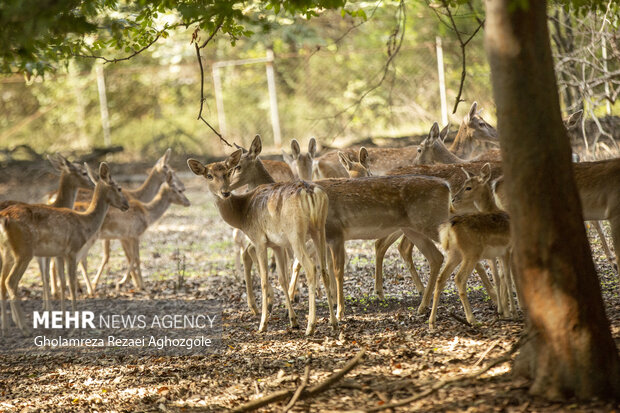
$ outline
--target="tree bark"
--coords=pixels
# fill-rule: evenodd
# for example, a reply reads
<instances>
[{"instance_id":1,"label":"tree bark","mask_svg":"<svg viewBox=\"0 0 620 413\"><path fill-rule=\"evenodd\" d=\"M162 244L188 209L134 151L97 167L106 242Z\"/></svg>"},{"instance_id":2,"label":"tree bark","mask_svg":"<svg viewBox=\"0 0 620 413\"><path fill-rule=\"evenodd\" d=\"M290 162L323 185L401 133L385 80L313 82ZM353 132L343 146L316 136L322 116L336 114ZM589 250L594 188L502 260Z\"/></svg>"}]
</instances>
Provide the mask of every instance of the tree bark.
<instances>
[{"instance_id":1,"label":"tree bark","mask_svg":"<svg viewBox=\"0 0 620 413\"><path fill-rule=\"evenodd\" d=\"M525 374L532 379L530 393L553 399L605 397L620 398L620 362L605 313L600 289L584 228L581 207L571 165L571 148L562 122L547 25L545 1L486 0L487 13L485 41L492 72L492 84L497 107L498 127L513 235L517 272L523 292L531 337L520 353L515 364L515 372Z\"/></svg>"}]
</instances>

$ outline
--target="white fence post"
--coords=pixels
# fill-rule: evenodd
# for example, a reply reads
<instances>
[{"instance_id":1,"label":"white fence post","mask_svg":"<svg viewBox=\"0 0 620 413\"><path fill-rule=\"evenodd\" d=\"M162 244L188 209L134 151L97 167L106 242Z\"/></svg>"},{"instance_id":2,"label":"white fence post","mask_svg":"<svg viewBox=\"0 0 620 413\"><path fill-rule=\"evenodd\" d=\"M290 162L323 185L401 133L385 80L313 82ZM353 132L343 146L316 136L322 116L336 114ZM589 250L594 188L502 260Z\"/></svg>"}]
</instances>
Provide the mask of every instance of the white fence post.
<instances>
[{"instance_id":1,"label":"white fence post","mask_svg":"<svg viewBox=\"0 0 620 413\"><path fill-rule=\"evenodd\" d=\"M443 58L442 43L441 39L438 35L436 38L437 66L438 66L438 73L440 94L441 110L441 114L442 126L448 125L448 113L446 97L445 79Z\"/></svg>"},{"instance_id":2,"label":"white fence post","mask_svg":"<svg viewBox=\"0 0 620 413\"><path fill-rule=\"evenodd\" d=\"M104 146L109 147L111 144L110 134L109 115L108 111L106 91L104 74L102 65L97 64L95 69L97 78L97 82L99 97L101 118L102 122L102 126L104 135Z\"/></svg>"},{"instance_id":3,"label":"white fence post","mask_svg":"<svg viewBox=\"0 0 620 413\"><path fill-rule=\"evenodd\" d=\"M273 50L267 49L267 56L266 68L268 88L269 92L271 115L272 126L274 137L274 143L277 148L281 148L281 134L279 118L277 98L275 82L275 77L273 65L274 57Z\"/></svg>"}]
</instances>

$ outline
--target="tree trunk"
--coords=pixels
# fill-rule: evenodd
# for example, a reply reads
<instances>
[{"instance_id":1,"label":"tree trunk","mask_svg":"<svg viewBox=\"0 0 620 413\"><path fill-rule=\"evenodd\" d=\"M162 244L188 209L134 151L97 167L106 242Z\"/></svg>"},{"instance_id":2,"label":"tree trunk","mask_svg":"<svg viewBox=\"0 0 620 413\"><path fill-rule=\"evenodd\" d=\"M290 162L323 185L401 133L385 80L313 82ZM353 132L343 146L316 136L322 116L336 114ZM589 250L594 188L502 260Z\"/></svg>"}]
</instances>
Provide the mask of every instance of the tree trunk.
<instances>
[{"instance_id":1,"label":"tree trunk","mask_svg":"<svg viewBox=\"0 0 620 413\"><path fill-rule=\"evenodd\" d=\"M486 0L487 12L485 41L492 72L492 83L497 107L498 126L512 227L517 271L527 310L530 338L522 349L515 365L515 372L525 374L532 379L530 393L553 399L603 397L620 398L620 367L617 350L611 335L598 282L584 228L581 208L571 166L571 150L568 137L563 127L551 53L546 15L546 2L530 0L524 3L511 0Z\"/></svg>"}]
</instances>

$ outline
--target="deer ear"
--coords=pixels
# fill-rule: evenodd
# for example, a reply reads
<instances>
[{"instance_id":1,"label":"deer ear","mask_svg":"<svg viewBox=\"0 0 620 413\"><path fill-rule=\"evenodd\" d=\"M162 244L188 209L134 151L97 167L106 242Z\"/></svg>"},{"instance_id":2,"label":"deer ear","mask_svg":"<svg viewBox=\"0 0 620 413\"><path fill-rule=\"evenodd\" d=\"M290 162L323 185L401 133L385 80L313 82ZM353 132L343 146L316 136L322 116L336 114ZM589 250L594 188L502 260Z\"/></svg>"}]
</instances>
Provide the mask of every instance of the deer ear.
<instances>
[{"instance_id":1,"label":"deer ear","mask_svg":"<svg viewBox=\"0 0 620 413\"><path fill-rule=\"evenodd\" d=\"M350 159L343 153L344 152L338 151L338 156L341 163L345 168L346 170L350 170L351 168L351 163Z\"/></svg>"},{"instance_id":2,"label":"deer ear","mask_svg":"<svg viewBox=\"0 0 620 413\"><path fill-rule=\"evenodd\" d=\"M564 122L566 129L570 129L575 126L581 121L583 114L583 110L579 110L579 111L573 113L567 117L564 121Z\"/></svg>"},{"instance_id":3,"label":"deer ear","mask_svg":"<svg viewBox=\"0 0 620 413\"><path fill-rule=\"evenodd\" d=\"M477 112L477 102L475 101L473 102L468 114L465 119L465 122L468 123L473 119Z\"/></svg>"},{"instance_id":4,"label":"deer ear","mask_svg":"<svg viewBox=\"0 0 620 413\"><path fill-rule=\"evenodd\" d=\"M91 167L87 164L89 163L84 162L83 165L86 171L88 176L92 182L95 186L98 180L95 176L95 174Z\"/></svg>"},{"instance_id":5,"label":"deer ear","mask_svg":"<svg viewBox=\"0 0 620 413\"><path fill-rule=\"evenodd\" d=\"M100 165L99 169L99 173L100 179L106 182L110 182L111 178L109 165L105 162L101 162Z\"/></svg>"},{"instance_id":6,"label":"deer ear","mask_svg":"<svg viewBox=\"0 0 620 413\"><path fill-rule=\"evenodd\" d=\"M300 146L297 140L295 139L294 138L291 142L292 159L297 160L301 154Z\"/></svg>"},{"instance_id":7,"label":"deer ear","mask_svg":"<svg viewBox=\"0 0 620 413\"><path fill-rule=\"evenodd\" d=\"M262 143L260 135L257 134L253 140L247 155L253 159L255 158L261 153L262 149Z\"/></svg>"},{"instance_id":8,"label":"deer ear","mask_svg":"<svg viewBox=\"0 0 620 413\"><path fill-rule=\"evenodd\" d=\"M54 153L56 154L48 154L47 157L49 161L53 168L60 172L67 169L66 168L65 159L58 153Z\"/></svg>"},{"instance_id":9,"label":"deer ear","mask_svg":"<svg viewBox=\"0 0 620 413\"><path fill-rule=\"evenodd\" d=\"M481 173L480 177L481 177L483 183L485 184L490 180L491 176L491 167L489 163L485 163L481 169Z\"/></svg>"},{"instance_id":10,"label":"deer ear","mask_svg":"<svg viewBox=\"0 0 620 413\"><path fill-rule=\"evenodd\" d=\"M316 140L314 137L310 139L308 146L308 154L310 154L310 158L314 158L316 154L317 145Z\"/></svg>"},{"instance_id":11,"label":"deer ear","mask_svg":"<svg viewBox=\"0 0 620 413\"><path fill-rule=\"evenodd\" d=\"M368 157L369 155L367 150L365 147L361 147L359 151L359 161L364 167L368 169Z\"/></svg>"},{"instance_id":12,"label":"deer ear","mask_svg":"<svg viewBox=\"0 0 620 413\"><path fill-rule=\"evenodd\" d=\"M466 175L466 179L469 179L471 177L468 171L466 170L462 167L461 168L461 169L464 173Z\"/></svg>"},{"instance_id":13,"label":"deer ear","mask_svg":"<svg viewBox=\"0 0 620 413\"><path fill-rule=\"evenodd\" d=\"M229 169L234 167L238 165L242 155L243 151L240 149L234 152L226 159L225 163L227 168Z\"/></svg>"},{"instance_id":14,"label":"deer ear","mask_svg":"<svg viewBox=\"0 0 620 413\"><path fill-rule=\"evenodd\" d=\"M445 141L445 140L449 133L450 123L449 123L440 131L439 138L443 141L441 142Z\"/></svg>"},{"instance_id":15,"label":"deer ear","mask_svg":"<svg viewBox=\"0 0 620 413\"><path fill-rule=\"evenodd\" d=\"M205 166L199 161L191 158L187 160L187 162L188 166L193 173L200 176L204 175L204 173L206 169Z\"/></svg>"},{"instance_id":16,"label":"deer ear","mask_svg":"<svg viewBox=\"0 0 620 413\"><path fill-rule=\"evenodd\" d=\"M282 149L281 151L284 162L291 167L293 160L292 156L287 153Z\"/></svg>"},{"instance_id":17,"label":"deer ear","mask_svg":"<svg viewBox=\"0 0 620 413\"><path fill-rule=\"evenodd\" d=\"M439 126L437 122L434 122L430 130L428 138L430 141L434 141L435 139L439 138L440 131L439 130Z\"/></svg>"}]
</instances>

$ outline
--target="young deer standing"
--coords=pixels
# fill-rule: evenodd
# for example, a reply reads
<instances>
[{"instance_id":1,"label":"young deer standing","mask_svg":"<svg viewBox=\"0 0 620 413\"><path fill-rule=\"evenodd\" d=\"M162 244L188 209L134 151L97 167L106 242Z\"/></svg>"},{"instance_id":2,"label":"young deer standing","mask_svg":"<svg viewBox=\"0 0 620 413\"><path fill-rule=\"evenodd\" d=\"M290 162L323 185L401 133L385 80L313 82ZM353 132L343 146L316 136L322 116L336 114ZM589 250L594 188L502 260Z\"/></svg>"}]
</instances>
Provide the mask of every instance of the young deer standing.
<instances>
[{"instance_id":1,"label":"young deer standing","mask_svg":"<svg viewBox=\"0 0 620 413\"><path fill-rule=\"evenodd\" d=\"M166 180L152 200L148 203L144 203L137 200L129 200L129 211L122 212L117 209L110 209L107 214L100 230L88 245L83 248L81 262L85 260L91 245L98 239L107 240L120 239L128 264L126 275L117 283L117 289L131 277L136 288L143 289L143 280L141 271L139 250L140 238L148 228L164 214L171 204L175 204L187 207L191 204L184 194L182 189L178 187L174 178L173 172L169 171ZM110 254L106 254L92 283L93 290L95 291ZM88 205L78 204L75 210L84 210Z\"/></svg>"},{"instance_id":2,"label":"young deer standing","mask_svg":"<svg viewBox=\"0 0 620 413\"><path fill-rule=\"evenodd\" d=\"M122 189L124 195L129 199L134 199L143 202L149 202L155 197L160 187L166 180L169 173L173 173L174 184L183 191L186 187L178 178L169 164L171 150L169 147L162 157L157 160L155 164L149 171L146 179L138 188L132 189ZM89 282L89 278L87 272L87 259L81 261L82 274L86 284L87 292L90 296L94 296L94 291ZM102 244L103 250L102 263L108 262L110 253L110 240L103 240ZM79 201L89 203L92 197L92 191L79 191L78 198ZM55 276L55 272L52 270L51 294L56 296L58 289L58 281ZM102 267L106 264L100 264L98 273L103 270Z\"/></svg>"},{"instance_id":3,"label":"young deer standing","mask_svg":"<svg viewBox=\"0 0 620 413\"><path fill-rule=\"evenodd\" d=\"M328 200L326 194L317 186L304 181L263 185L243 195L233 195L230 177L237 170L241 155L241 149L231 155L226 161L205 165L194 159L189 159L188 164L193 173L206 178L208 189L213 194L220 214L227 223L241 230L248 236L255 247L261 276L262 308L259 331L265 331L267 326L268 308L268 290L267 247L271 248L275 254L280 284L283 290L291 327L297 327L297 319L288 296L285 255L285 248L291 248L295 256L302 264L307 275L309 287L309 311L306 335L313 334L316 324L316 271L315 266L306 249L306 239L311 238L318 253L320 270L326 290L329 291L329 279L326 266L325 225L328 208ZM333 313L332 297L327 293L331 326L336 329L337 323ZM267 173L263 166L263 174Z\"/></svg>"},{"instance_id":4,"label":"young deer standing","mask_svg":"<svg viewBox=\"0 0 620 413\"><path fill-rule=\"evenodd\" d=\"M94 188L94 183L90 178L87 171L83 165L70 162L60 154L57 153L53 155L48 155L48 159L53 167L61 173L59 184L54 201L49 206L57 208L73 208L73 207L79 188L90 189ZM38 257L38 262L40 269L42 281L44 305L46 310L50 310L49 264L50 260L48 257ZM0 203L0 211L10 206L23 203L15 201L4 201ZM57 265L64 265L62 259L57 257ZM64 302L64 293L61 298Z\"/></svg>"},{"instance_id":5,"label":"young deer standing","mask_svg":"<svg viewBox=\"0 0 620 413\"><path fill-rule=\"evenodd\" d=\"M7 327L6 320L5 305L7 290L11 303L12 318L19 328L26 332L25 320L19 303L18 284L29 263L33 256L52 257L63 257L68 266L72 307L75 311L75 301L77 293L77 281L76 276L77 258L82 248L100 228L110 205L125 211L130 207L121 189L111 178L108 165L102 162L99 169L99 179L96 184L93 198L87 212L78 212L63 208L57 208L41 205L14 205L0 212L0 253L2 257L2 266L0 290L1 299L2 325L3 329ZM61 274L65 269L58 266L58 270Z\"/></svg>"},{"instance_id":6,"label":"young deer standing","mask_svg":"<svg viewBox=\"0 0 620 413\"><path fill-rule=\"evenodd\" d=\"M480 176L471 176L464 169L467 178L463 186L455 195L453 199L454 205L465 204L474 204L481 212L456 215L440 227L440 236L443 248L447 253L446 263L438 279L435 287L433 304L429 322L429 328L434 329L440 296L449 276L460 262L461 266L455 276L455 283L469 323L475 323L475 319L467 296L466 285L468 279L476 264L482 259L494 259L501 256L504 271L503 277L496 279L499 296L498 311L506 317L516 316L516 308L513 296L512 280L510 268L510 253L511 245L509 215L498 208L494 201L489 182L491 175L491 167L487 164L483 167Z\"/></svg>"},{"instance_id":7,"label":"young deer standing","mask_svg":"<svg viewBox=\"0 0 620 413\"><path fill-rule=\"evenodd\" d=\"M396 176L394 177L371 177L355 179L328 179L315 182L329 197L329 206L326 227L327 242L331 250L337 289L338 303L337 317L341 320L344 316L344 302L343 283L345 258L344 241L352 239L375 239L387 236L399 230L405 233L415 244L429 261L431 269L430 282L433 286L444 258L432 241L439 241L438 226L449 218L450 190L447 182L435 178L420 176ZM232 167L230 171L230 190L248 184L259 185L274 182L258 158L254 158L254 169ZM426 308L430 302L432 288L426 288L420 308ZM261 143L258 135L254 141ZM290 283L294 285L294 278Z\"/></svg>"}]
</instances>

